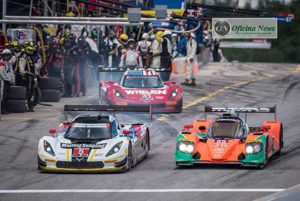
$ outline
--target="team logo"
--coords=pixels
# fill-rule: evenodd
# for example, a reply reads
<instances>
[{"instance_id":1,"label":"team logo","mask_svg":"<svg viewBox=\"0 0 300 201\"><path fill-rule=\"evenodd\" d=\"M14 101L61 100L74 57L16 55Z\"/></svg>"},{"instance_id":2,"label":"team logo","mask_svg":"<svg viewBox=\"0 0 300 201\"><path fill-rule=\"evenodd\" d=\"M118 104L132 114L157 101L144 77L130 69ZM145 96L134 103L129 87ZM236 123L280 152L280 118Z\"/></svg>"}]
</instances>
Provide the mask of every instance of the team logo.
<instances>
[{"instance_id":1,"label":"team logo","mask_svg":"<svg viewBox=\"0 0 300 201\"><path fill-rule=\"evenodd\" d=\"M216 22L214 26L214 29L217 35L218 34L220 36L224 36L228 34L230 31L231 27L229 22L224 20L220 20Z\"/></svg>"},{"instance_id":2,"label":"team logo","mask_svg":"<svg viewBox=\"0 0 300 201\"><path fill-rule=\"evenodd\" d=\"M74 148L72 156L75 158L76 158L76 160L80 161L88 157L89 153L89 149L87 148Z\"/></svg>"},{"instance_id":3,"label":"team logo","mask_svg":"<svg viewBox=\"0 0 300 201\"><path fill-rule=\"evenodd\" d=\"M25 33L21 31L17 33L17 37L19 40L23 40L27 38L27 37L26 33Z\"/></svg>"}]
</instances>

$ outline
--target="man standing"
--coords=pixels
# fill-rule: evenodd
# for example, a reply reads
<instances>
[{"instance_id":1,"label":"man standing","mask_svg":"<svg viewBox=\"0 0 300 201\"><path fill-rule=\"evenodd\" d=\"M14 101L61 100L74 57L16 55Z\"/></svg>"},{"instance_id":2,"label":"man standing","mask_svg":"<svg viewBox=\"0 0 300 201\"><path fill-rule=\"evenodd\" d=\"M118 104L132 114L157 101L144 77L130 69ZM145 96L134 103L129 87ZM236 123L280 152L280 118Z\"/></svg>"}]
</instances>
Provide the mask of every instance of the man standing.
<instances>
[{"instance_id":1,"label":"man standing","mask_svg":"<svg viewBox=\"0 0 300 201\"><path fill-rule=\"evenodd\" d=\"M186 46L187 52L186 60L187 68L187 75L185 81L181 84L183 85L194 86L196 85L195 81L193 68L195 63L196 58L197 44L195 37L196 38L194 33L188 33L186 34L187 42Z\"/></svg>"},{"instance_id":2,"label":"man standing","mask_svg":"<svg viewBox=\"0 0 300 201\"><path fill-rule=\"evenodd\" d=\"M152 53L152 58L153 56L152 63L152 68L156 69L157 68L161 68L161 55L162 51L163 33L162 31L158 31L155 36L155 40L153 42L151 47Z\"/></svg>"},{"instance_id":3,"label":"man standing","mask_svg":"<svg viewBox=\"0 0 300 201\"><path fill-rule=\"evenodd\" d=\"M26 87L27 108L27 111L32 112L34 112L33 107L32 100L34 86L36 85L35 66L33 58L33 48L32 44L28 44L25 48L26 53L22 55L20 59L19 60L18 67L15 72L19 75L19 79L18 80L19 84L18 85Z\"/></svg>"},{"instance_id":4,"label":"man standing","mask_svg":"<svg viewBox=\"0 0 300 201\"><path fill-rule=\"evenodd\" d=\"M2 76L1 88L2 94L1 109L1 113L4 114L9 114L8 110L7 109L7 103L9 90L11 85L14 85L14 79L15 81L12 65L10 62L12 55L11 51L8 49L4 49L2 52L2 56L4 64L3 68L2 66L1 78Z\"/></svg>"},{"instance_id":5,"label":"man standing","mask_svg":"<svg viewBox=\"0 0 300 201\"><path fill-rule=\"evenodd\" d=\"M135 43L134 39L129 39L128 42L128 49L124 50L123 50L121 59L119 67L127 67L131 69L142 67L142 60L140 54L136 49L135 47Z\"/></svg>"}]
</instances>

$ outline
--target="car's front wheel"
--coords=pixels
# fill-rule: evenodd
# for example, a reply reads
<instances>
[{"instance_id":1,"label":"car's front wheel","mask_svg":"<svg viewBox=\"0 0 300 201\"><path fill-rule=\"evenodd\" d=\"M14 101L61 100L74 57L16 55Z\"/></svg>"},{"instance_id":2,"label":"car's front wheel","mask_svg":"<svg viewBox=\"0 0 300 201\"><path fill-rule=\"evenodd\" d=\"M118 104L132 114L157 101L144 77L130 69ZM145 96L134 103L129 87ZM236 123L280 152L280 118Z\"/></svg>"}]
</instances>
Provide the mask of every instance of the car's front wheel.
<instances>
[{"instance_id":1,"label":"car's front wheel","mask_svg":"<svg viewBox=\"0 0 300 201\"><path fill-rule=\"evenodd\" d=\"M131 142L128 147L128 152L127 159L126 170L130 170L133 166L133 155Z\"/></svg>"}]
</instances>

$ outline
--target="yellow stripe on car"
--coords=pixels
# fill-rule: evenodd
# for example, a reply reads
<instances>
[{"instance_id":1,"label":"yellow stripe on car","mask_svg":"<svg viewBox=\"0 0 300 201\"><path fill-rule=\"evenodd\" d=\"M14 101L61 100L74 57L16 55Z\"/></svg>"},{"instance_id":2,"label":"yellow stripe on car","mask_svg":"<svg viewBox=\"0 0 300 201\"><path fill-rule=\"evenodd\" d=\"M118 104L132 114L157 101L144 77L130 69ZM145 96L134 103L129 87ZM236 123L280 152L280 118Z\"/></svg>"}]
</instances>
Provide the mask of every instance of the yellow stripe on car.
<instances>
[{"instance_id":1,"label":"yellow stripe on car","mask_svg":"<svg viewBox=\"0 0 300 201\"><path fill-rule=\"evenodd\" d=\"M93 161L93 159L95 155L97 150L95 149L94 149L90 157L89 161Z\"/></svg>"}]
</instances>

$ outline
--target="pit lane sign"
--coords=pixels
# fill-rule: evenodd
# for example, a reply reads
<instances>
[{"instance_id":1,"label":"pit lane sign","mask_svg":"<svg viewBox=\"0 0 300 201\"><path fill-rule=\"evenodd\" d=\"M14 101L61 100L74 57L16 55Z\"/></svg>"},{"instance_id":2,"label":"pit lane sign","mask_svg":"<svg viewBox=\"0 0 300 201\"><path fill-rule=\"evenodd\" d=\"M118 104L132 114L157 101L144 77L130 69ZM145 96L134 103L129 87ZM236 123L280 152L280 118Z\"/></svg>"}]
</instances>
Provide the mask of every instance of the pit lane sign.
<instances>
[{"instance_id":1,"label":"pit lane sign","mask_svg":"<svg viewBox=\"0 0 300 201\"><path fill-rule=\"evenodd\" d=\"M252 39L256 38L265 39L277 39L277 18L212 18L212 25L213 29L212 36L215 39L230 39L234 38L234 39L238 38L243 39Z\"/></svg>"}]
</instances>

